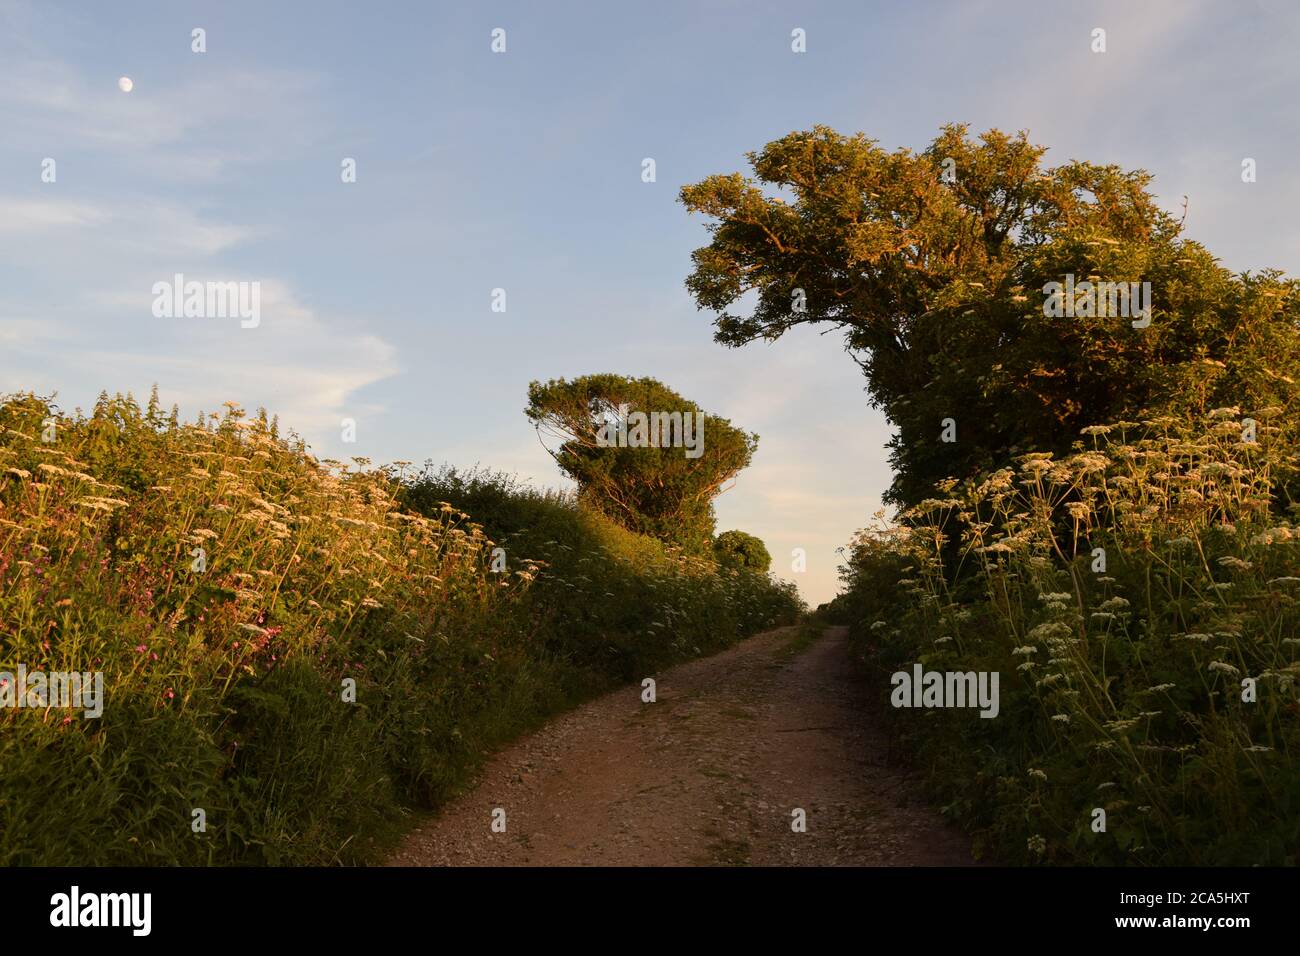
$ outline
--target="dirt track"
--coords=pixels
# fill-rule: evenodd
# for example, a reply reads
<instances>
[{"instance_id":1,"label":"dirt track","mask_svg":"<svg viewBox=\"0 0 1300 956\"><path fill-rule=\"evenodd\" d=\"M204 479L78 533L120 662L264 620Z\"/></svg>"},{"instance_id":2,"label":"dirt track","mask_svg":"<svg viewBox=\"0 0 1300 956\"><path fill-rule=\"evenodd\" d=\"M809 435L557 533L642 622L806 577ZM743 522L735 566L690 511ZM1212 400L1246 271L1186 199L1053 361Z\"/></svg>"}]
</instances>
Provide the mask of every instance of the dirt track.
<instances>
[{"instance_id":1,"label":"dirt track","mask_svg":"<svg viewBox=\"0 0 1300 956\"><path fill-rule=\"evenodd\" d=\"M884 761L885 743L861 705L866 695L849 661L844 628L830 628L808 646L800 645L798 629L788 628L756 636L720 654L656 674L657 703L642 703L639 685L612 693L558 718L491 758L476 786L412 832L389 861L391 865L970 865L969 843L919 800L915 779ZM492 813L498 807L506 812L506 833L491 832ZM806 833L792 831L793 809L806 810Z\"/></svg>"}]
</instances>

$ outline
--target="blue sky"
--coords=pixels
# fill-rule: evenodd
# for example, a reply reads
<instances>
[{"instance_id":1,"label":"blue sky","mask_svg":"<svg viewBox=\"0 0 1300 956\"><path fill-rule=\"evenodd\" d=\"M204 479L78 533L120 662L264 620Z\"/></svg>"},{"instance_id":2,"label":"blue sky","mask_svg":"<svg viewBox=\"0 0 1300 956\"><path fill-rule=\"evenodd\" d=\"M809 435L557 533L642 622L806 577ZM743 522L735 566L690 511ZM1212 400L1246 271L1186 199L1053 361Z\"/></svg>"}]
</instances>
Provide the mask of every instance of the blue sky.
<instances>
[{"instance_id":1,"label":"blue sky","mask_svg":"<svg viewBox=\"0 0 1300 956\"><path fill-rule=\"evenodd\" d=\"M681 184L744 168L744 152L819 122L898 146L922 148L946 121L1029 132L1059 162L1073 157L1149 169L1168 209L1188 198L1187 230L1235 269L1297 268L1300 240L1296 227L1300 8L1288 2L650 3L38 2L0 1L0 391L58 392L63 406L89 405L100 389L146 393L153 382L189 415L230 400L276 412L322 455L492 465L553 486L565 484L521 413L529 380L607 371L652 376L762 437L754 464L718 502L719 529L743 528L767 540L777 573L797 581L814 604L835 593L836 550L871 516L888 481L886 421L867 405L860 374L834 334L804 328L775 344L723 350L682 285L706 230L675 201ZM262 325L242 330L236 320L154 318L151 286L181 271L190 279L260 281ZM808 571L791 575L789 553L806 548ZM1242 158L1257 159L1258 182L1241 183ZM340 441L342 418L357 419L357 443ZM357 160L357 183L339 181L344 157ZM807 31L807 54L790 52L792 29ZM207 53L191 52L192 28L207 30ZM506 29L507 53L491 53L491 30ZM657 183L641 182L642 158L656 159ZM1107 52L1090 51L1093 28L1107 30ZM492 289L506 289L507 312L490 311ZM57 182L40 181L44 158L57 161Z\"/></svg>"}]
</instances>

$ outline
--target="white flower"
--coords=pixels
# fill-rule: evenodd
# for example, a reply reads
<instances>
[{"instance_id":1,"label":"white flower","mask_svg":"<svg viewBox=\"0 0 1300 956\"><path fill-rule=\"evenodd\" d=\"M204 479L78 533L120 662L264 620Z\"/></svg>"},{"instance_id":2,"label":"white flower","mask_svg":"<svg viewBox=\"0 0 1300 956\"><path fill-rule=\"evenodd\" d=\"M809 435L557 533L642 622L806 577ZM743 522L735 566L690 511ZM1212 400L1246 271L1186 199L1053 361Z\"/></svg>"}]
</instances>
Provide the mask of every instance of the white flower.
<instances>
[{"instance_id":1,"label":"white flower","mask_svg":"<svg viewBox=\"0 0 1300 956\"><path fill-rule=\"evenodd\" d=\"M1291 540L1296 536L1293 529L1283 526L1278 526L1251 537L1251 545L1271 545Z\"/></svg>"},{"instance_id":2,"label":"white flower","mask_svg":"<svg viewBox=\"0 0 1300 956\"><path fill-rule=\"evenodd\" d=\"M1068 625L1059 621L1054 621L1038 625L1029 631L1027 635L1030 640L1048 642L1054 639L1058 640L1071 637L1073 633Z\"/></svg>"}]
</instances>

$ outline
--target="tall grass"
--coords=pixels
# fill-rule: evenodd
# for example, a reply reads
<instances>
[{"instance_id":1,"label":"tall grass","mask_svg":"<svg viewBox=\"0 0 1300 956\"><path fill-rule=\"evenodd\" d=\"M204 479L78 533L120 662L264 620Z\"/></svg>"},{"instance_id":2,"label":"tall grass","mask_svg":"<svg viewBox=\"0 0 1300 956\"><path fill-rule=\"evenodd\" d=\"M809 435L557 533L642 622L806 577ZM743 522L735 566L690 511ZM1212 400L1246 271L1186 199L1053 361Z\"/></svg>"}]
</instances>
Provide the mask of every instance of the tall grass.
<instances>
[{"instance_id":1,"label":"tall grass","mask_svg":"<svg viewBox=\"0 0 1300 956\"><path fill-rule=\"evenodd\" d=\"M427 513L444 500L475 515L505 552L508 566L523 554L538 559L539 572L531 592L531 604L549 651L580 667L613 673L625 680L638 679L665 660L717 650L742 635L792 621L802 606L793 587L761 573L719 566L714 560L689 555L652 537L631 532L598 513L580 508L572 496L527 489L504 474L480 470L426 469L407 483L405 500L413 509Z\"/></svg>"},{"instance_id":2,"label":"tall grass","mask_svg":"<svg viewBox=\"0 0 1300 956\"><path fill-rule=\"evenodd\" d=\"M237 405L190 425L126 398L102 398L90 416L64 413L30 394L0 399L0 670L102 671L107 699L99 720L55 708L0 708L0 864L172 864L357 863L373 860L404 826L411 807L435 805L463 785L486 751L564 706L656 666L714 648L798 612L797 600L765 577L737 577L680 560L656 545L602 525L568 503L505 486L499 497L526 509L545 500L552 525L584 543L558 555L510 550L506 572L492 571L493 538L465 510L427 496L399 468L317 461L261 414L249 419ZM207 830L197 831L195 810L203 810Z\"/></svg>"},{"instance_id":3,"label":"tall grass","mask_svg":"<svg viewBox=\"0 0 1300 956\"><path fill-rule=\"evenodd\" d=\"M945 484L897 525L861 532L843 571L847 591L828 612L849 621L858 647L883 675L920 661L929 670L1000 672L1001 714L990 721L961 710L899 711L893 724L921 762L949 812L973 829L987 853L1010 861L1112 864L1295 864L1300 857L1300 541L1293 504L1278 497L1296 473L1295 448L1269 409L1254 413L1258 433L1252 437L1239 409L1226 408L1191 426L1169 418L1088 428L1076 453L1063 459L1036 453L978 481Z\"/></svg>"}]
</instances>

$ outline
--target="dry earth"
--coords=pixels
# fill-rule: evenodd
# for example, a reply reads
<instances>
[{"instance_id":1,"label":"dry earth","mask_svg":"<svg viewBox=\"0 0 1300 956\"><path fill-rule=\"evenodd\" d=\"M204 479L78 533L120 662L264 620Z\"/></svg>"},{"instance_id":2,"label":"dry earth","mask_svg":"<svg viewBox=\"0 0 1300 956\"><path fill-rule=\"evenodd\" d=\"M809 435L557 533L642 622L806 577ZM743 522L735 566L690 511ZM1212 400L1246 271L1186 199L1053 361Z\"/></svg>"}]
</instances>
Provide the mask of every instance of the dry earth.
<instances>
[{"instance_id":1,"label":"dry earth","mask_svg":"<svg viewBox=\"0 0 1300 956\"><path fill-rule=\"evenodd\" d=\"M389 861L390 865L970 865L969 842L919 799L915 778L886 762L886 741L862 705L866 695L848 655L845 628L829 628L813 641L796 627L759 634L724 652L656 674L657 702L642 703L639 685L611 693L558 718L490 758L476 786L411 832ZM491 832L492 813L498 807L506 812L506 833ZM806 810L806 833L792 831L793 809Z\"/></svg>"}]
</instances>

